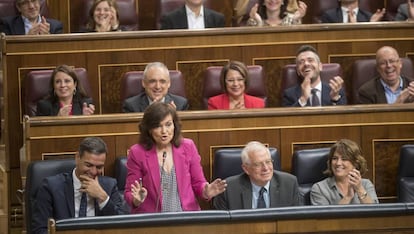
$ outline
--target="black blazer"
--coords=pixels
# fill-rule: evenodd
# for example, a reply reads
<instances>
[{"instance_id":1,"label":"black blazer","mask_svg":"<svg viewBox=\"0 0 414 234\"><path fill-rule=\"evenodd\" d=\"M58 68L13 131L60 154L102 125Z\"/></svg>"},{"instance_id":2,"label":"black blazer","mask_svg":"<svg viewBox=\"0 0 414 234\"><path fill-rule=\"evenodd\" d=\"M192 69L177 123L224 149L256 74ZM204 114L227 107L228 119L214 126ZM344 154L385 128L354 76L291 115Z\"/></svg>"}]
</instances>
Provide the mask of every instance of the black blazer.
<instances>
[{"instance_id":1,"label":"black blazer","mask_svg":"<svg viewBox=\"0 0 414 234\"><path fill-rule=\"evenodd\" d=\"M19 15L17 16L10 16L2 18L0 24L0 31L5 33L7 35L25 35L25 31L24 24L22 17ZM57 20L47 18L46 20L50 25L50 33L53 34L58 34L63 33L63 26L61 22Z\"/></svg>"},{"instance_id":2,"label":"black blazer","mask_svg":"<svg viewBox=\"0 0 414 234\"><path fill-rule=\"evenodd\" d=\"M337 7L339 8L327 10L321 17L321 23L343 23L343 16L341 7ZM370 19L372 15L370 12L362 10L359 8L357 16L357 22L370 22Z\"/></svg>"},{"instance_id":3,"label":"black blazer","mask_svg":"<svg viewBox=\"0 0 414 234\"><path fill-rule=\"evenodd\" d=\"M37 191L35 202L32 206L33 208L32 224L33 230L32 228L33 233L47 233L48 218L52 217L56 220L74 218L75 216L73 178L71 173L64 173L45 178ZM118 191L116 179L110 177L100 176L98 178L99 183L108 195L110 197L108 202L101 211L97 202L95 204L95 216L118 215L125 214L122 205L122 197Z\"/></svg>"},{"instance_id":4,"label":"black blazer","mask_svg":"<svg viewBox=\"0 0 414 234\"><path fill-rule=\"evenodd\" d=\"M213 205L215 209L223 210L246 209L252 209L252 188L249 176L244 173L226 178L227 183L227 187L225 191L214 198L213 199ZM298 183L296 177L288 173L275 170L272 178L270 182L269 193L270 203L270 207L275 207L296 206L300 204L298 189Z\"/></svg>"},{"instance_id":5,"label":"black blazer","mask_svg":"<svg viewBox=\"0 0 414 234\"><path fill-rule=\"evenodd\" d=\"M161 29L188 29L188 26L186 10L185 5L184 6L173 11L169 13L161 18ZM209 28L224 27L225 25L225 20L224 15L213 10L204 7L204 16L205 28Z\"/></svg>"},{"instance_id":6,"label":"black blazer","mask_svg":"<svg viewBox=\"0 0 414 234\"><path fill-rule=\"evenodd\" d=\"M294 86L284 90L283 95L282 106L289 107L298 107L300 106L299 101L298 101L302 93L301 87L300 83L299 85ZM323 106L336 105L346 105L347 101L344 89L342 88L339 93L341 97L337 103L332 102L330 97L330 93L331 89L329 85L323 82L322 81L321 100L321 105ZM311 106L310 101L311 100L308 100L306 106Z\"/></svg>"},{"instance_id":7,"label":"black blazer","mask_svg":"<svg viewBox=\"0 0 414 234\"><path fill-rule=\"evenodd\" d=\"M37 102L37 111L36 116L57 116L58 112L59 112L60 106L58 102L56 102L52 103L50 99L43 99ZM73 115L82 115L83 113L82 114L83 103L92 104L92 99L90 98L85 98L79 101L73 100L72 109Z\"/></svg>"},{"instance_id":8,"label":"black blazer","mask_svg":"<svg viewBox=\"0 0 414 234\"><path fill-rule=\"evenodd\" d=\"M143 92L135 96L129 98L124 101L123 106L123 112L144 112L145 108L149 106L149 101L147 96L145 92ZM165 103L169 103L172 101L174 101L177 110L187 110L189 107L188 101L186 98L168 93L165 97Z\"/></svg>"}]
</instances>

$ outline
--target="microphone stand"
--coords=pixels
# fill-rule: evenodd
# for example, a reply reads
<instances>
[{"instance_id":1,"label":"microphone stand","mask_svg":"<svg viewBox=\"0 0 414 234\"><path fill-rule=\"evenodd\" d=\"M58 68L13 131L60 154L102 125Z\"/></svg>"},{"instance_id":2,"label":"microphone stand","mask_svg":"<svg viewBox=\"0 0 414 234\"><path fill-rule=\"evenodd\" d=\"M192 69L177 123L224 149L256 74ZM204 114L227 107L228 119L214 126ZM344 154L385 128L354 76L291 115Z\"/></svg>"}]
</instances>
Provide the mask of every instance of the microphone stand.
<instances>
[{"instance_id":1,"label":"microphone stand","mask_svg":"<svg viewBox=\"0 0 414 234\"><path fill-rule=\"evenodd\" d=\"M161 192L163 187L163 178L162 180L164 173L164 168L165 160L167 156L166 150L165 152L164 150L162 157L162 163L160 175L160 185L159 190L157 195L156 206L156 211L162 212L162 207L159 207L159 200L161 196Z\"/></svg>"}]
</instances>

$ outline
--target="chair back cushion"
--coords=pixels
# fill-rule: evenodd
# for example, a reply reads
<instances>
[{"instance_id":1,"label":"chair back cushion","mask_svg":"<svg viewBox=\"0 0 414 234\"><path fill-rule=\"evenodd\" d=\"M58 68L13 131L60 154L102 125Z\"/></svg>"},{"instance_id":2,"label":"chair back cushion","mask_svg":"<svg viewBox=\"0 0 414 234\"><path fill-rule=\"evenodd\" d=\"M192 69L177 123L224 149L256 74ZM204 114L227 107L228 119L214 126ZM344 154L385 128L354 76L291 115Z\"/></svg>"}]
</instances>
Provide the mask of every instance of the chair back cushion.
<instances>
[{"instance_id":1,"label":"chair back cushion","mask_svg":"<svg viewBox=\"0 0 414 234\"><path fill-rule=\"evenodd\" d=\"M222 87L221 73L223 66L211 66L206 69L203 82L203 89L202 100L203 108L207 110L208 104L208 98L224 93L224 87ZM246 90L246 94L262 98L266 100L267 98L265 82L265 77L264 72L262 66L258 65L249 65L247 67L249 78L249 82L248 86Z\"/></svg>"},{"instance_id":2,"label":"chair back cushion","mask_svg":"<svg viewBox=\"0 0 414 234\"><path fill-rule=\"evenodd\" d=\"M310 205L310 191L313 184L322 180L327 177L323 173L327 168L327 162L330 148L317 148L315 149L310 149L298 150L293 153L292 158L292 174L296 176L298 181L299 187L299 193L302 198L305 205Z\"/></svg>"},{"instance_id":3,"label":"chair back cushion","mask_svg":"<svg viewBox=\"0 0 414 234\"><path fill-rule=\"evenodd\" d=\"M127 169L126 165L127 161L127 156L119 156L121 157L117 157L115 161L115 177L117 181L118 189L123 195L123 193L125 188L125 184L127 173Z\"/></svg>"},{"instance_id":4,"label":"chair back cushion","mask_svg":"<svg viewBox=\"0 0 414 234\"><path fill-rule=\"evenodd\" d=\"M159 5L155 15L156 19L156 24L157 29L160 29L161 27L161 18L165 15L185 5L185 0L159 0Z\"/></svg>"},{"instance_id":5,"label":"chair back cushion","mask_svg":"<svg viewBox=\"0 0 414 234\"><path fill-rule=\"evenodd\" d=\"M144 92L144 88L142 86L142 81L144 77L143 75L143 71L129 71L124 74L121 81L121 104L128 98L140 94L138 93ZM170 93L184 97L186 97L185 87L185 83L184 78L181 72L177 70L169 70L171 84L169 90Z\"/></svg>"},{"instance_id":6,"label":"chair back cushion","mask_svg":"<svg viewBox=\"0 0 414 234\"><path fill-rule=\"evenodd\" d=\"M374 78L379 76L376 66L376 59L362 59L354 61L353 65L352 86L352 93L353 103L357 104L360 103L359 100L358 91L361 86L368 81ZM402 66L401 75L410 78L414 78L414 70L412 61L408 58L401 58Z\"/></svg>"},{"instance_id":7,"label":"chair back cushion","mask_svg":"<svg viewBox=\"0 0 414 234\"><path fill-rule=\"evenodd\" d=\"M27 233L31 233L31 220L33 209L34 202L36 198L36 193L44 178L62 173L71 173L75 166L75 159L61 159L59 160L51 160L37 161L33 161L28 165L25 189L25 213Z\"/></svg>"},{"instance_id":8,"label":"chair back cushion","mask_svg":"<svg viewBox=\"0 0 414 234\"><path fill-rule=\"evenodd\" d=\"M37 110L37 102L47 96L49 92L49 84L53 70L35 70L29 72L26 77L25 81L24 90L24 98L25 114L31 116L36 116ZM88 78L86 68L75 68L76 73L79 81L81 82L84 89L86 93L89 97L92 97L91 89Z\"/></svg>"},{"instance_id":9,"label":"chair back cushion","mask_svg":"<svg viewBox=\"0 0 414 234\"><path fill-rule=\"evenodd\" d=\"M414 202L414 169L413 171L414 165L414 145L410 144L411 145L403 145L400 150L400 157L398 169L398 202Z\"/></svg>"},{"instance_id":10,"label":"chair back cushion","mask_svg":"<svg viewBox=\"0 0 414 234\"><path fill-rule=\"evenodd\" d=\"M224 148L216 150L214 154L213 171L212 175L213 179L219 178L224 179L231 176L239 174L243 172L242 166L241 153L244 148L238 147L236 148ZM280 159L279 153L276 148L269 147L271 155L273 162L273 166L274 170L281 170Z\"/></svg>"}]
</instances>

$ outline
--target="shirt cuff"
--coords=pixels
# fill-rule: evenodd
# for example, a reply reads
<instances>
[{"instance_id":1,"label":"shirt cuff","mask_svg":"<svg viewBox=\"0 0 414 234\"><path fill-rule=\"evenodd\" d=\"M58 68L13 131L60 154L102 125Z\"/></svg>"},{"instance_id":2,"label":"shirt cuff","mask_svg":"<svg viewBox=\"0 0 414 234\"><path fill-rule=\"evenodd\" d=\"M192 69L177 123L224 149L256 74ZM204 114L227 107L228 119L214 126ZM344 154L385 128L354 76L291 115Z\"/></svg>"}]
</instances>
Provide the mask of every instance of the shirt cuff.
<instances>
[{"instance_id":1,"label":"shirt cuff","mask_svg":"<svg viewBox=\"0 0 414 234\"><path fill-rule=\"evenodd\" d=\"M102 210L107 204L110 198L108 195L107 198L104 202L100 203L99 204L99 209Z\"/></svg>"}]
</instances>

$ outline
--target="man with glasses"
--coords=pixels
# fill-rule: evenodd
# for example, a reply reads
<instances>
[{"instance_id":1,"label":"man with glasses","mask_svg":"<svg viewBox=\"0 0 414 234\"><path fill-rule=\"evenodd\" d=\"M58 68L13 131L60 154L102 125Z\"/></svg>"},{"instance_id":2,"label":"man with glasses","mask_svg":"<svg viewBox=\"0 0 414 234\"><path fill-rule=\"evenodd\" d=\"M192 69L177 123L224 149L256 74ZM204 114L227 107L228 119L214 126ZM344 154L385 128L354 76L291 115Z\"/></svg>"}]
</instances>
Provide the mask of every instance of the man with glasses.
<instances>
[{"instance_id":1,"label":"man with glasses","mask_svg":"<svg viewBox=\"0 0 414 234\"><path fill-rule=\"evenodd\" d=\"M226 178L227 183L227 187L225 191L214 198L213 203L215 209L227 210L242 209L254 209L274 207L282 207L299 205L298 183L296 177L290 174L284 172L273 170L273 162L268 148L260 142L252 141L246 145L241 154L242 164L241 166L244 172L240 174Z\"/></svg>"},{"instance_id":2,"label":"man with glasses","mask_svg":"<svg viewBox=\"0 0 414 234\"><path fill-rule=\"evenodd\" d=\"M379 74L379 76L364 83L358 91L359 99L361 104L380 104L409 103L414 102L414 81L410 78L401 76L402 62L397 51L392 47L388 46L384 46L376 51L376 68Z\"/></svg>"},{"instance_id":3,"label":"man with glasses","mask_svg":"<svg viewBox=\"0 0 414 234\"><path fill-rule=\"evenodd\" d=\"M16 16L11 16L5 17L1 19L0 27L0 31L5 33L7 35L33 35L52 34L56 34L63 33L63 26L61 22L53 19L45 18L45 16L40 15L40 0L16 0L16 7L21 14Z\"/></svg>"},{"instance_id":4,"label":"man with glasses","mask_svg":"<svg viewBox=\"0 0 414 234\"><path fill-rule=\"evenodd\" d=\"M172 94L168 92L171 84L170 80L169 71L167 67L163 63L159 62L154 62L148 64L145 69L143 74L144 78L142 81L142 86L145 91L135 96L129 98L124 101L123 106L123 112L142 112L151 104L155 102L162 102L167 103L171 105L177 110L187 110L189 107L188 101L186 98L176 95Z\"/></svg>"}]
</instances>

